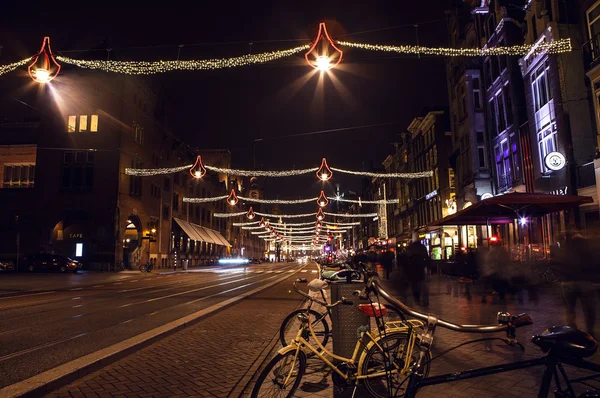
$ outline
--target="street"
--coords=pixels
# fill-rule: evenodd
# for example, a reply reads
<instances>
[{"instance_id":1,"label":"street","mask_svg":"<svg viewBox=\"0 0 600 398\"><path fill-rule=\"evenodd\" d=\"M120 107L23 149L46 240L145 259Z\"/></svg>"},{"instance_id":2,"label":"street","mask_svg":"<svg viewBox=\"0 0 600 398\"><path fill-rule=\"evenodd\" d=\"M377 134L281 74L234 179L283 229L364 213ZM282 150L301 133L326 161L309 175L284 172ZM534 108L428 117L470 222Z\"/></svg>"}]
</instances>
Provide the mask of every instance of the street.
<instances>
[{"instance_id":1,"label":"street","mask_svg":"<svg viewBox=\"0 0 600 398\"><path fill-rule=\"evenodd\" d=\"M188 273L169 273L161 275L157 270L150 274L137 272L61 274L48 273L38 274L0 274L1 287L0 296L0 388L15 383L77 358L127 339L258 287L298 268L298 264L274 264L266 263L249 267L219 266L195 270Z\"/></svg>"}]
</instances>

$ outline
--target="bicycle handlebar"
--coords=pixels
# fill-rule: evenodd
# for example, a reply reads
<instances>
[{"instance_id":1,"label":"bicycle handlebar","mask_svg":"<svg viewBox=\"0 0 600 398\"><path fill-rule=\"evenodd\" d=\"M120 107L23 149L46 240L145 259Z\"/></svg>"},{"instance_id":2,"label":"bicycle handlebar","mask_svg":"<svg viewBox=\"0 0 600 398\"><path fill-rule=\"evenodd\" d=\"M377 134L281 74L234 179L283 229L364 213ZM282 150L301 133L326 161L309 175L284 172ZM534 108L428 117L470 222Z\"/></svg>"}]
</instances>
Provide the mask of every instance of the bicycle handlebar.
<instances>
[{"instance_id":1,"label":"bicycle handlebar","mask_svg":"<svg viewBox=\"0 0 600 398\"><path fill-rule=\"evenodd\" d=\"M368 287L373 289L393 306L403 312L423 321L427 322L430 316L417 311L407 306L384 290L379 281L378 278L373 276L368 280ZM507 324L485 325L465 325L457 324L438 318L437 321L437 325L445 328L451 330L464 333L492 333L506 331L511 326ZM527 314L522 314L512 318L513 325L516 327L527 325L533 323Z\"/></svg>"}]
</instances>

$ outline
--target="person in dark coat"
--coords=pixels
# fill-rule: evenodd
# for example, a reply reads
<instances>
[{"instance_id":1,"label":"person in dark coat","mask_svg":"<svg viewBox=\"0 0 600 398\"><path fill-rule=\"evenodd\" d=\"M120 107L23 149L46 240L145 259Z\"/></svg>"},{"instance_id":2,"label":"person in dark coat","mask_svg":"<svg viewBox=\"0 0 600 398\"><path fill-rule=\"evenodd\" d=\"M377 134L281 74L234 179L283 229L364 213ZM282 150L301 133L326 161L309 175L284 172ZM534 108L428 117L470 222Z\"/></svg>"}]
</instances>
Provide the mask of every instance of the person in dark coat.
<instances>
[{"instance_id":1,"label":"person in dark coat","mask_svg":"<svg viewBox=\"0 0 600 398\"><path fill-rule=\"evenodd\" d=\"M416 303L427 307L429 303L429 295L425 285L425 270L429 263L429 256L426 247L418 241L413 241L407 248L407 263L405 267L404 274L407 281L410 284L413 296Z\"/></svg>"},{"instance_id":2,"label":"person in dark coat","mask_svg":"<svg viewBox=\"0 0 600 398\"><path fill-rule=\"evenodd\" d=\"M379 258L379 262L382 266L384 270L384 278L388 280L391 279L392 270L394 263L394 254L391 250L386 250L385 252L381 254Z\"/></svg>"}]
</instances>

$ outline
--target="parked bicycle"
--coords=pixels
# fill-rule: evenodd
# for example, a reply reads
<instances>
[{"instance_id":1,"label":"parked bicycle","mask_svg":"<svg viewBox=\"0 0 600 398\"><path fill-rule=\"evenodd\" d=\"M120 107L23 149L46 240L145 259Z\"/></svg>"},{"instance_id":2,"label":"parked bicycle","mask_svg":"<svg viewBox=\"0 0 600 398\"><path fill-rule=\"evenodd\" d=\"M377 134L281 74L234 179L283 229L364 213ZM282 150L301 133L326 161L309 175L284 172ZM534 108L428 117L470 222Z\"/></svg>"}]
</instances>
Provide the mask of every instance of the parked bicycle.
<instances>
[{"instance_id":1,"label":"parked bicycle","mask_svg":"<svg viewBox=\"0 0 600 398\"><path fill-rule=\"evenodd\" d=\"M545 369L537 397L547 397L553 381L555 385L554 397L577 397L572 384L579 383L593 387L588 382L600 380L600 365L582 359L591 356L597 351L597 342L589 335L579 330L566 326L553 326L541 333L533 336L531 341L547 354L540 358L510 363L429 377L426 375L432 362L431 353L436 326L463 333L487 333L506 332L506 338L484 338L461 344L454 349L469 343L490 340L500 340L509 345L523 347L516 339L516 329L534 323L526 313L514 316L506 312L498 312L498 325L463 325L451 323L432 314L423 314L409 307L386 292L376 277L370 277L366 289L383 298L398 310L408 315L424 321L425 326L418 340L419 355L410 372L409 376L399 383L392 382L386 386L396 396L411 398L423 387L533 367L542 365ZM593 375L570 379L564 369L563 364L595 372ZM594 392L587 392L579 397L599 396L600 392L597 388ZM382 378L383 382L389 381Z\"/></svg>"},{"instance_id":2,"label":"parked bicycle","mask_svg":"<svg viewBox=\"0 0 600 398\"><path fill-rule=\"evenodd\" d=\"M327 304L327 300L325 290L331 283L337 280L345 280L349 274L352 280L361 280L361 274L354 270L343 269L336 272L328 274L326 278L312 280L307 286L312 295L308 294L297 287L297 283L307 283L306 279L298 279L293 284L294 291L309 300L306 308L296 310L292 312L285 318L280 327L280 341L283 347L287 346L296 335L299 329L303 327L298 315L308 313L312 321L311 322L316 335L319 339L321 345L326 346L333 333L330 326L332 313ZM386 313L383 317L384 323L389 323L398 321L402 319L400 314L393 309L388 308ZM312 308L316 304L321 307L321 312Z\"/></svg>"},{"instance_id":3,"label":"parked bicycle","mask_svg":"<svg viewBox=\"0 0 600 398\"><path fill-rule=\"evenodd\" d=\"M541 279L543 279L550 283L555 283L559 281L558 277L551 267L547 266L542 268L537 268L536 271L537 276Z\"/></svg>"},{"instance_id":4,"label":"parked bicycle","mask_svg":"<svg viewBox=\"0 0 600 398\"><path fill-rule=\"evenodd\" d=\"M151 272L153 268L153 264L149 263L148 264L144 264L140 265L139 270L142 272L146 272L150 273Z\"/></svg>"},{"instance_id":5,"label":"parked bicycle","mask_svg":"<svg viewBox=\"0 0 600 398\"><path fill-rule=\"evenodd\" d=\"M294 339L287 345L278 351L277 355L270 361L260 374L252 392L252 398L282 394L287 397L291 397L299 386L306 369L307 354L311 353L332 369L333 382L339 387L357 387L359 383L363 383L374 397L392 397L392 386L400 382L397 378L406 376L416 362L418 350L413 350L418 344L419 335L416 330L424 324L419 321L407 321L391 324L384 324L382 319L387 313L386 307L377 302L373 302L368 294L369 304L359 304L358 309L366 315L375 319L379 326L373 330L363 327L359 328L360 336L357 340L351 359L331 353L321 342L322 336L317 336L313 324L310 311L300 312L297 316L303 326L298 330ZM353 303L344 297L332 304L324 303L328 311L341 304L352 305ZM423 370L427 375L430 367L424 366Z\"/></svg>"}]
</instances>

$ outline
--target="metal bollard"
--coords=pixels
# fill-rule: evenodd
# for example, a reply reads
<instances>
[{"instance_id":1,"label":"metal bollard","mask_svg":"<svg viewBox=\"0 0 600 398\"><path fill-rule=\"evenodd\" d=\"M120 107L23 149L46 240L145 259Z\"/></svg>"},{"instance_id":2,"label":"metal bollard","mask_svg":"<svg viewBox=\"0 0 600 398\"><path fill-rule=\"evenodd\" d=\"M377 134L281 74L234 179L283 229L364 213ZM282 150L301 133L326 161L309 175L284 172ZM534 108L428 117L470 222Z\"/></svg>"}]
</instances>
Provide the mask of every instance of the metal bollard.
<instances>
[{"instance_id":1,"label":"metal bollard","mask_svg":"<svg viewBox=\"0 0 600 398\"><path fill-rule=\"evenodd\" d=\"M351 358L355 348L358 337L357 333L360 327L369 325L370 319L358 310L358 304L369 302L366 300L360 300L358 296L354 296L353 292L364 287L364 283L360 281L336 281L331 284L331 301L335 302L343 297L349 300L353 301L353 305L339 305L334 308L332 312L332 331L333 353L346 358ZM337 398L351 397L353 392L353 385L341 390L335 386L333 396Z\"/></svg>"}]
</instances>

